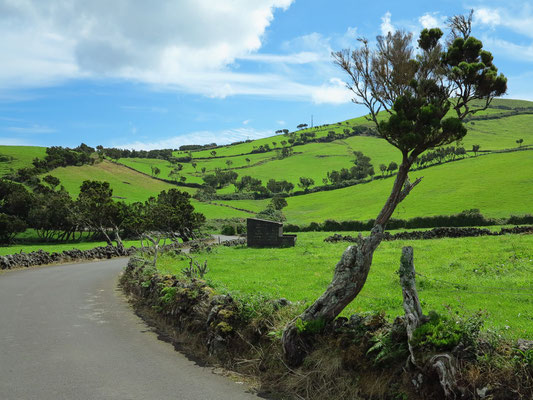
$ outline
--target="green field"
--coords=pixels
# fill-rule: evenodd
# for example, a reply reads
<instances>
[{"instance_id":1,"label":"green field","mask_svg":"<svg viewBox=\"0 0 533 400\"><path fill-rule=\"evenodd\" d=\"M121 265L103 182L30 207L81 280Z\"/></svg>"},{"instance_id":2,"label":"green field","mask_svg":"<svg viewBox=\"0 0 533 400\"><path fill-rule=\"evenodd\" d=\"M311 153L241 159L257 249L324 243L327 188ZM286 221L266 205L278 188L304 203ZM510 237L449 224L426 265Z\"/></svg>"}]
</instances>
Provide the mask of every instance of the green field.
<instances>
[{"instance_id":1,"label":"green field","mask_svg":"<svg viewBox=\"0 0 533 400\"><path fill-rule=\"evenodd\" d=\"M74 166L57 168L50 172L50 174L60 179L61 183L71 195L77 197L81 183L85 180L99 180L109 182L115 197L123 200L129 203L139 201L146 201L150 196L155 196L163 190L168 190L177 186L147 177L137 172L119 165L106 161L94 164L95 165Z\"/></svg>"},{"instance_id":2,"label":"green field","mask_svg":"<svg viewBox=\"0 0 533 400\"><path fill-rule=\"evenodd\" d=\"M296 186L301 176L310 177L315 181L315 185L323 185L322 181L330 170L353 167L353 151L361 151L371 158L376 174L380 175L379 164L388 165L391 161L400 162L400 152L381 138L358 136L326 143L312 143L293 147L294 155L284 159L277 159L275 151L257 154L245 154L264 144L269 144L273 148L281 148L281 141L288 140L288 136L278 135L232 146L226 146L216 149L216 158L210 154L212 150L193 151L191 153L197 165L194 169L190 163L182 163L183 167L181 175L185 176L187 182L202 183L202 167L210 174L217 168L234 170L241 177L247 175L260 179L265 185L269 179L288 180ZM523 139L523 146L533 145L533 132L529 127L533 125L533 114L513 115L513 110L498 108L503 106L509 108L516 107L529 108L533 107L533 102L517 100L496 99L488 109L475 114L475 119L490 114L501 115L498 119L484 120L476 119L466 123L469 132L462 142L451 145L462 146L470 152L473 145L479 145L482 151L496 151L518 147L516 140ZM172 166L166 161L149 159L120 159L120 163L151 175L151 166L157 166L161 171L160 177L167 179ZM331 130L341 134L343 129L358 125L371 126L364 116L323 127L318 127L297 131L296 135L306 132L314 132L317 137L324 136ZM231 193L235 189L231 185L220 190L219 193ZM175 152L179 156L184 156L186 152ZM231 161L229 167L226 161Z\"/></svg>"},{"instance_id":3,"label":"green field","mask_svg":"<svg viewBox=\"0 0 533 400\"><path fill-rule=\"evenodd\" d=\"M29 166L30 166L34 158L43 158L46 154L46 147L28 146L10 146L0 145L0 155L12 158L9 162L0 162L0 176L13 172L18 169Z\"/></svg>"},{"instance_id":4,"label":"green field","mask_svg":"<svg viewBox=\"0 0 533 400\"><path fill-rule=\"evenodd\" d=\"M19 244L8 246L0 246L0 256L22 252L29 253L35 251L42 250L50 253L76 249L83 250L87 250L102 246L103 248L108 244L104 241L97 242L84 241L80 242L56 243L25 244ZM134 240L125 240L123 243L125 247L129 247L134 246L140 248L140 241Z\"/></svg>"},{"instance_id":5,"label":"green field","mask_svg":"<svg viewBox=\"0 0 533 400\"><path fill-rule=\"evenodd\" d=\"M533 338L533 283L530 278L533 271L533 235L508 235L496 237L383 242L376 252L371 272L360 296L348 306L342 315L348 315L357 312L384 310L391 318L403 314L401 290L397 273L402 246L413 246L417 273L424 275L416 278L423 309L426 313L431 310L444 311L448 304L455 310L465 310L469 313L487 309L488 314L487 327L497 329L512 337ZM334 267L346 247L346 243L323 243L327 233L299 233L295 248L273 249L255 249L243 247L217 247L212 252L196 254L194 258L200 261L208 260L209 272L205 277L217 287L226 289L232 292L255 293L260 292L276 298L284 297L292 301L311 302L321 294L330 282ZM159 269L165 273L178 273L189 263L186 261L167 256L160 259Z\"/></svg>"},{"instance_id":6,"label":"green field","mask_svg":"<svg viewBox=\"0 0 533 400\"><path fill-rule=\"evenodd\" d=\"M393 217L406 219L418 216L447 215L458 213L466 209L479 208L484 215L491 217L505 217L533 212L533 151L520 151L520 152L492 154L453 162L410 173L411 181L422 175L423 180L397 209ZM289 223L302 224L312 222L321 222L326 219L345 220L366 220L375 218L388 197L393 183L393 177L337 190L322 192L287 198L288 206L283 211ZM257 211L265 208L268 200L257 201L240 200L238 201L216 201L219 203L232 205L239 208Z\"/></svg>"},{"instance_id":7,"label":"green field","mask_svg":"<svg viewBox=\"0 0 533 400\"><path fill-rule=\"evenodd\" d=\"M158 180L151 178L125 167L108 161L104 161L91 166L87 165L79 167L67 167L54 169L50 174L60 179L62 184L73 197L77 197L81 183L85 180L100 180L109 182L113 190L113 194L116 199L131 203L139 201L143 202L150 197L157 196L161 191L176 188L181 191L186 191L190 193L194 193L195 189L180 187ZM212 205L192 200L195 210L204 214L208 219L217 218L248 217L249 214L231 208Z\"/></svg>"}]
</instances>

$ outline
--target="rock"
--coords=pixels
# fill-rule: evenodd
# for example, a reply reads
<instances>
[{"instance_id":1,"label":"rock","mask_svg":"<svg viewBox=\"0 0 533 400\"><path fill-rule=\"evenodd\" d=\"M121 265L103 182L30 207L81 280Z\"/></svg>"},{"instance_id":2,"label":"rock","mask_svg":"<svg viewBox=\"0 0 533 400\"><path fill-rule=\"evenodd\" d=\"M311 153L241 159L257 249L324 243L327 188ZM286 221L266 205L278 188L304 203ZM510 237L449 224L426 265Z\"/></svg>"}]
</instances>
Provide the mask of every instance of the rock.
<instances>
[{"instance_id":1,"label":"rock","mask_svg":"<svg viewBox=\"0 0 533 400\"><path fill-rule=\"evenodd\" d=\"M533 349L533 340L519 339L518 338L517 344L517 348L522 351L528 351L532 349Z\"/></svg>"}]
</instances>

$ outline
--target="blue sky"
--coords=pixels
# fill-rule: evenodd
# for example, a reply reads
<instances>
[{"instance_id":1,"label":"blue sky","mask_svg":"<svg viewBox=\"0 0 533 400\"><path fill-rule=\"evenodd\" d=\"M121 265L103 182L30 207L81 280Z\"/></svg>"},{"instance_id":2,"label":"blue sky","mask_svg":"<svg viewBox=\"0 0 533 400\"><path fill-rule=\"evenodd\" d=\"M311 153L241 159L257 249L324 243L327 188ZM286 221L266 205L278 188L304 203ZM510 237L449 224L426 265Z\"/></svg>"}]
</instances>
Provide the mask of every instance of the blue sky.
<instances>
[{"instance_id":1,"label":"blue sky","mask_svg":"<svg viewBox=\"0 0 533 400\"><path fill-rule=\"evenodd\" d=\"M130 148L176 148L184 144L216 142L220 144L272 135L278 129L293 129L300 123L310 123L312 115L315 124L332 123L364 114L364 109L351 103L342 72L331 62L330 51L357 46L356 38L362 36L372 39L390 30L401 29L417 33L424 27L440 26L444 30L447 17L475 9L473 35L483 40L485 47L494 54L496 66L509 78L508 98L533 99L533 4L523 1L487 1L438 1L369 2L342 0L163 0L155 2L136 0L45 0L0 0L0 51L3 56L0 65L0 144L76 146L81 143Z\"/></svg>"}]
</instances>

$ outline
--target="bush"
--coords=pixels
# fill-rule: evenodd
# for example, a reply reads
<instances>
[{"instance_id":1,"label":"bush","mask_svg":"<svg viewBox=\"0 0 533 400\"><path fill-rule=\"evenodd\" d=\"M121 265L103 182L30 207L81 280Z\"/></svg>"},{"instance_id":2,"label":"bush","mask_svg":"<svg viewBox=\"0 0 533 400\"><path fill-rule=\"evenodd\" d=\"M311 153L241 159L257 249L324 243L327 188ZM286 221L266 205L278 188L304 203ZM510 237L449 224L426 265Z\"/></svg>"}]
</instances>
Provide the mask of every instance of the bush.
<instances>
[{"instance_id":1,"label":"bush","mask_svg":"<svg viewBox=\"0 0 533 400\"><path fill-rule=\"evenodd\" d=\"M236 231L235 226L231 225L224 225L221 230L221 234L224 235L232 236L235 235Z\"/></svg>"}]
</instances>

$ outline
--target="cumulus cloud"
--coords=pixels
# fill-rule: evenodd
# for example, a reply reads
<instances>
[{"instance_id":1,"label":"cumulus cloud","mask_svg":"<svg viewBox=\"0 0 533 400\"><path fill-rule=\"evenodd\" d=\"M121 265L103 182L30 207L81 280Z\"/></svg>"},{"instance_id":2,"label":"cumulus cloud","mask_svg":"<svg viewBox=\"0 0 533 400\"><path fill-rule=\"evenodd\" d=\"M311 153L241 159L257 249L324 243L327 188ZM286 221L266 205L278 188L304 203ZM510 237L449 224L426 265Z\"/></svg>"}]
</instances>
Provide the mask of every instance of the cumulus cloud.
<instances>
[{"instance_id":1,"label":"cumulus cloud","mask_svg":"<svg viewBox=\"0 0 533 400\"><path fill-rule=\"evenodd\" d=\"M483 24L493 26L500 25L501 19L500 13L497 9L480 8L475 11L475 21Z\"/></svg>"},{"instance_id":2,"label":"cumulus cloud","mask_svg":"<svg viewBox=\"0 0 533 400\"><path fill-rule=\"evenodd\" d=\"M380 26L381 32L383 36L386 36L389 32L394 33L395 29L391 22L391 14L390 12L386 12L384 16L381 18L382 22Z\"/></svg>"},{"instance_id":3,"label":"cumulus cloud","mask_svg":"<svg viewBox=\"0 0 533 400\"><path fill-rule=\"evenodd\" d=\"M286 9L293 0L237 0L230 2L222 2L218 0L204 0L159 1L156 8L152 2L121 0L106 1L102 0L74 0L66 2L61 0L29 0L16 2L9 0L0 0L0 52L10 55L0 64L0 88L17 85L34 86L54 84L59 81L81 76L96 77L107 76L166 84L183 85L191 75L196 76L202 73L218 72L236 59L256 51L261 47L262 36L273 18L273 13L276 8Z\"/></svg>"},{"instance_id":4,"label":"cumulus cloud","mask_svg":"<svg viewBox=\"0 0 533 400\"><path fill-rule=\"evenodd\" d=\"M424 28L430 29L442 26L444 18L443 17L439 17L436 13L430 14L431 13L427 13L419 17L419 22L422 26Z\"/></svg>"},{"instance_id":5,"label":"cumulus cloud","mask_svg":"<svg viewBox=\"0 0 533 400\"><path fill-rule=\"evenodd\" d=\"M275 10L285 10L294 0L234 0L230 2L215 0L160 0L155 7L151 2L123 0L70 0L28 0L22 1L0 0L0 53L9 55L0 64L0 88L9 89L32 88L58 84L76 78L100 79L113 78L148 84L157 89L204 95L213 98L222 98L235 95L252 95L286 99L338 102L337 86L323 83L332 76L329 39L315 33L296 38L285 43L282 47L286 54L259 54L265 31L273 19ZM240 60L269 64L270 69L260 68L260 72L242 72L236 67ZM290 68L308 64L314 69L314 75L301 84L301 74ZM355 35L355 27L346 32ZM162 111L154 109L137 111Z\"/></svg>"},{"instance_id":6,"label":"cumulus cloud","mask_svg":"<svg viewBox=\"0 0 533 400\"><path fill-rule=\"evenodd\" d=\"M520 7L512 7L504 9L500 8L492 8L484 7L475 10L474 17L474 23L477 25L485 25L494 28L498 26L503 26L514 32L521 34L529 38L533 38L533 31L531 28L533 25L533 10L531 6L525 4Z\"/></svg>"},{"instance_id":7,"label":"cumulus cloud","mask_svg":"<svg viewBox=\"0 0 533 400\"><path fill-rule=\"evenodd\" d=\"M207 143L228 144L237 141L250 140L272 136L272 131L268 130L258 130L251 128L238 128L219 131L198 131L157 141L138 141L127 143L118 143L116 147L128 149L145 150L168 148L178 148L183 145L194 144L203 144Z\"/></svg>"},{"instance_id":8,"label":"cumulus cloud","mask_svg":"<svg viewBox=\"0 0 533 400\"><path fill-rule=\"evenodd\" d=\"M319 104L325 103L336 104L340 104L347 103L351 101L351 97L350 93L347 89L345 83L339 79L335 78L332 78L328 85L324 85L315 89L312 93L312 99L314 103Z\"/></svg>"}]
</instances>

